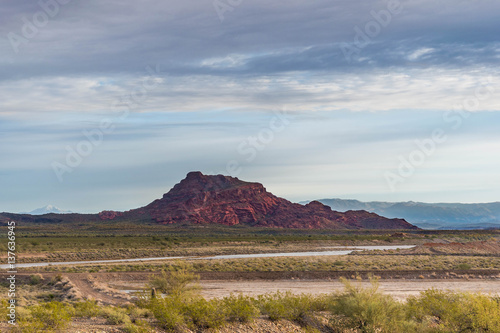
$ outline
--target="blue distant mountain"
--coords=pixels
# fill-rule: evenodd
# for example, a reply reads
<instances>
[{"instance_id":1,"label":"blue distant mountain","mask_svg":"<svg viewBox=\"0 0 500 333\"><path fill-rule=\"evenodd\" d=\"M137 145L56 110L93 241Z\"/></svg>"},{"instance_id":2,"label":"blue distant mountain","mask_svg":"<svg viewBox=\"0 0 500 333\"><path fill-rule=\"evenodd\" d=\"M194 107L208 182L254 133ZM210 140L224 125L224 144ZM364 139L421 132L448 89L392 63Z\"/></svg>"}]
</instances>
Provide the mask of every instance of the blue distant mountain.
<instances>
[{"instance_id":1,"label":"blue distant mountain","mask_svg":"<svg viewBox=\"0 0 500 333\"><path fill-rule=\"evenodd\" d=\"M337 211L344 212L351 210L365 210L371 212L390 218L402 218L419 227L425 229L483 229L500 228L500 202L471 204L453 203L427 203L408 201L410 202L364 202L356 200L337 199L323 199L317 200Z\"/></svg>"}]
</instances>

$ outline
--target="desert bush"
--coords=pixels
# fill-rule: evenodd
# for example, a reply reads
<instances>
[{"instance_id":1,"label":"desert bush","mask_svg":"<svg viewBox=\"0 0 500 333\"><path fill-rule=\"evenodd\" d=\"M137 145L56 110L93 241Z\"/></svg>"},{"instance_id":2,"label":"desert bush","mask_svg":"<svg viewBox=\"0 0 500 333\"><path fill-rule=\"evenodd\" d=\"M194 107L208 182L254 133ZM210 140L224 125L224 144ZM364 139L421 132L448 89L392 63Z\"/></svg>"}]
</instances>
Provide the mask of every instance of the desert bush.
<instances>
[{"instance_id":1,"label":"desert bush","mask_svg":"<svg viewBox=\"0 0 500 333\"><path fill-rule=\"evenodd\" d=\"M319 294L321 295L313 296L309 296L312 297L311 302L311 310L315 312L318 311L326 311L331 310L335 301L335 295L333 294Z\"/></svg>"},{"instance_id":2,"label":"desert bush","mask_svg":"<svg viewBox=\"0 0 500 333\"><path fill-rule=\"evenodd\" d=\"M250 322L254 320L259 314L259 309L255 306L255 302L253 298L247 296L241 295L236 296L232 295L228 297L223 298L222 304L225 309L227 321Z\"/></svg>"},{"instance_id":3,"label":"desert bush","mask_svg":"<svg viewBox=\"0 0 500 333\"><path fill-rule=\"evenodd\" d=\"M88 300L86 300L86 301L73 304L75 317L79 317L90 318L99 316L101 312L101 308L99 306L96 301Z\"/></svg>"},{"instance_id":4,"label":"desert bush","mask_svg":"<svg viewBox=\"0 0 500 333\"><path fill-rule=\"evenodd\" d=\"M1 299L0 302L0 317L2 322L8 320L7 314L8 316L9 311L7 308L9 304L7 300L5 299Z\"/></svg>"},{"instance_id":5,"label":"desert bush","mask_svg":"<svg viewBox=\"0 0 500 333\"><path fill-rule=\"evenodd\" d=\"M116 307L106 306L108 307L104 307L101 311L101 316L105 318L106 318L106 323L113 325L129 324L132 322L127 314L125 309Z\"/></svg>"},{"instance_id":6,"label":"desert bush","mask_svg":"<svg viewBox=\"0 0 500 333\"><path fill-rule=\"evenodd\" d=\"M164 293L169 296L173 296L177 297L181 296L186 297L196 295L199 290L197 282L200 276L189 271L184 267L182 267L178 270L169 272L162 270L159 276L151 276L148 286L155 289L156 291Z\"/></svg>"},{"instance_id":7,"label":"desert bush","mask_svg":"<svg viewBox=\"0 0 500 333\"><path fill-rule=\"evenodd\" d=\"M464 294L465 302L465 308L469 309L468 316L470 323L471 332L500 332L500 305L497 299L480 294Z\"/></svg>"},{"instance_id":8,"label":"desert bush","mask_svg":"<svg viewBox=\"0 0 500 333\"><path fill-rule=\"evenodd\" d=\"M56 301L32 306L28 308L32 316L28 320L33 327L40 327L44 330L59 329L64 329L68 325L72 318L72 309L71 307L60 302L54 302Z\"/></svg>"},{"instance_id":9,"label":"desert bush","mask_svg":"<svg viewBox=\"0 0 500 333\"><path fill-rule=\"evenodd\" d=\"M215 299L211 300L207 300L201 297L188 300L184 305L184 314L189 326L193 329L205 329L221 327L225 322L226 316L225 309L219 306L219 300Z\"/></svg>"},{"instance_id":10,"label":"desert bush","mask_svg":"<svg viewBox=\"0 0 500 333\"><path fill-rule=\"evenodd\" d=\"M366 333L379 332L411 332L413 329L411 324L405 320L404 306L393 299L378 292L378 284L376 280L372 280L372 285L368 288L362 288L359 283L356 284L343 279L345 288L344 292L336 296L331 309L334 316L331 322L332 326L340 324L350 327Z\"/></svg>"},{"instance_id":11,"label":"desert bush","mask_svg":"<svg viewBox=\"0 0 500 333\"><path fill-rule=\"evenodd\" d=\"M37 285L41 283L42 279L43 279L41 274L32 274L34 275L30 275L30 279L29 284L33 285Z\"/></svg>"},{"instance_id":12,"label":"desert bush","mask_svg":"<svg viewBox=\"0 0 500 333\"><path fill-rule=\"evenodd\" d=\"M276 321L287 317L287 310L285 305L282 301L281 293L277 292L276 294L259 295L257 302L258 305L262 314L268 316L271 321Z\"/></svg>"},{"instance_id":13,"label":"desert bush","mask_svg":"<svg viewBox=\"0 0 500 333\"><path fill-rule=\"evenodd\" d=\"M285 319L302 323L313 311L316 305L313 296L305 294L295 295L290 292L282 293L277 291L277 293L262 295L258 297L257 304L259 305L261 313L268 316L270 320L275 321L281 319Z\"/></svg>"},{"instance_id":14,"label":"desert bush","mask_svg":"<svg viewBox=\"0 0 500 333\"><path fill-rule=\"evenodd\" d=\"M168 297L164 299L159 298L155 298L151 299L147 305L153 314L161 328L165 329L168 332L183 332L186 325L184 317L182 311L184 305L179 298L175 297Z\"/></svg>"},{"instance_id":15,"label":"desert bush","mask_svg":"<svg viewBox=\"0 0 500 333\"><path fill-rule=\"evenodd\" d=\"M139 320L134 323L129 323L125 324L122 330L127 333L148 333L152 332L152 329L150 325L144 321Z\"/></svg>"},{"instance_id":16,"label":"desert bush","mask_svg":"<svg viewBox=\"0 0 500 333\"><path fill-rule=\"evenodd\" d=\"M436 329L440 332L500 332L500 305L495 299L484 295L478 294L457 293L449 291L442 291L431 289L421 293L419 296L409 298L407 302L407 307L408 315L421 323L425 323L434 319Z\"/></svg>"},{"instance_id":17,"label":"desert bush","mask_svg":"<svg viewBox=\"0 0 500 333\"><path fill-rule=\"evenodd\" d=\"M141 318L148 318L153 317L152 311L146 308L142 308L135 306L129 306L127 309L128 314L133 323L137 320Z\"/></svg>"},{"instance_id":18,"label":"desert bush","mask_svg":"<svg viewBox=\"0 0 500 333\"><path fill-rule=\"evenodd\" d=\"M456 269L461 270L470 270L472 268L470 264L466 263L461 263L456 266Z\"/></svg>"},{"instance_id":19,"label":"desert bush","mask_svg":"<svg viewBox=\"0 0 500 333\"><path fill-rule=\"evenodd\" d=\"M224 305L223 301L217 299L211 300L207 300L201 297L194 297L188 298L173 296L168 296L164 298L151 298L147 306L163 329L165 329L169 332L184 332L186 327L193 329L202 329L217 328L223 325L226 321L228 311ZM245 315L240 313L241 316Z\"/></svg>"}]
</instances>

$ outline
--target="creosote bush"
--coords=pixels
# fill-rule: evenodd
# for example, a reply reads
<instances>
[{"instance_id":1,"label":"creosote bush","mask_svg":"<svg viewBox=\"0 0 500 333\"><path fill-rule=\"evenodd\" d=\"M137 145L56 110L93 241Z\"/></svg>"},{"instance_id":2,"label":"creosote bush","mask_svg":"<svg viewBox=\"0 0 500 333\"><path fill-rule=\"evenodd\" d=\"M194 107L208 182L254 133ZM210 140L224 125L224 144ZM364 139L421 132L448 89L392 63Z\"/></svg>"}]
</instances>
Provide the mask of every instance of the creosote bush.
<instances>
[{"instance_id":1,"label":"creosote bush","mask_svg":"<svg viewBox=\"0 0 500 333\"><path fill-rule=\"evenodd\" d=\"M73 309L64 304L64 303L52 301L52 302L43 303L25 308L18 308L17 313L19 320L19 324L18 331L23 332L31 332L59 330L65 329L71 321L73 316Z\"/></svg>"},{"instance_id":2,"label":"creosote bush","mask_svg":"<svg viewBox=\"0 0 500 333\"><path fill-rule=\"evenodd\" d=\"M371 279L371 287L367 288L362 288L360 283L352 283L347 280L343 280L345 291L335 297L331 310L333 314L340 317L333 317L332 323L341 323L360 332L374 333L377 332L409 332L413 331L411 323L407 322L405 316L404 306L388 296L378 292L378 281L375 279Z\"/></svg>"},{"instance_id":3,"label":"creosote bush","mask_svg":"<svg viewBox=\"0 0 500 333\"><path fill-rule=\"evenodd\" d=\"M151 311L158 322L159 326L164 329L168 332L182 332L186 326L185 317L183 313L184 304L178 297L168 296L163 299L157 298L152 298L150 302L145 304Z\"/></svg>"},{"instance_id":4,"label":"creosote bush","mask_svg":"<svg viewBox=\"0 0 500 333\"><path fill-rule=\"evenodd\" d=\"M181 265L178 270L169 272L163 271L157 276L152 276L148 284L149 288L153 288L157 291L167 295L176 297L181 296L185 297L196 294L199 289L197 282L199 279L199 275L193 273L187 270L186 265Z\"/></svg>"},{"instance_id":5,"label":"creosote bush","mask_svg":"<svg viewBox=\"0 0 500 333\"><path fill-rule=\"evenodd\" d=\"M303 322L312 314L317 303L315 301L315 297L307 294L295 295L290 292L281 293L280 291L276 293L268 294L259 296L257 302L262 314L267 315L272 321L283 319L294 321L299 323Z\"/></svg>"},{"instance_id":6,"label":"creosote bush","mask_svg":"<svg viewBox=\"0 0 500 333\"><path fill-rule=\"evenodd\" d=\"M421 293L419 296L409 298L406 305L409 317L421 323L434 322L437 332L500 332L500 304L498 298L489 297L481 294L461 293L431 289Z\"/></svg>"},{"instance_id":7,"label":"creosote bush","mask_svg":"<svg viewBox=\"0 0 500 333\"><path fill-rule=\"evenodd\" d=\"M259 309L256 307L254 299L250 297L239 294L240 295L233 295L226 297L222 299L222 305L226 310L226 317L228 321L233 322L240 322L244 323L253 321L260 313Z\"/></svg>"},{"instance_id":8,"label":"creosote bush","mask_svg":"<svg viewBox=\"0 0 500 333\"><path fill-rule=\"evenodd\" d=\"M99 306L96 301L88 300L85 301L76 303L73 305L74 309L74 313L75 317L90 318L96 317L100 315L102 313L102 309Z\"/></svg>"},{"instance_id":9,"label":"creosote bush","mask_svg":"<svg viewBox=\"0 0 500 333\"><path fill-rule=\"evenodd\" d=\"M125 309L116 307L107 306L102 309L102 317L106 318L106 323L112 325L130 324L131 322L130 318L127 314L127 312Z\"/></svg>"}]
</instances>

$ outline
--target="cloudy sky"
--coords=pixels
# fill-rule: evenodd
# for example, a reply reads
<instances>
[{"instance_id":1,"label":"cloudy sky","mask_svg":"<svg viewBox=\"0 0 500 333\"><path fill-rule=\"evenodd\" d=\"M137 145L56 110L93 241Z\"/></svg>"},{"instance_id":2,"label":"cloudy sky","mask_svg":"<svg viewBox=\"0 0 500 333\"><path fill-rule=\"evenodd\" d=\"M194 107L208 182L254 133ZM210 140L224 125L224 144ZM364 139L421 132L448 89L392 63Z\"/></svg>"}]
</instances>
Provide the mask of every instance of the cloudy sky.
<instances>
[{"instance_id":1,"label":"cloudy sky","mask_svg":"<svg viewBox=\"0 0 500 333\"><path fill-rule=\"evenodd\" d=\"M408 0L372 1L350 0L287 1L241 0L172 1L18 0L3 2L0 11L0 211L27 211L48 204L79 212L97 212L105 209L124 210L142 206L161 196L190 171L237 176L245 180L262 182L269 191L293 201L336 197L362 200L448 202L488 202L500 200L500 73L499 0Z\"/></svg>"}]
</instances>

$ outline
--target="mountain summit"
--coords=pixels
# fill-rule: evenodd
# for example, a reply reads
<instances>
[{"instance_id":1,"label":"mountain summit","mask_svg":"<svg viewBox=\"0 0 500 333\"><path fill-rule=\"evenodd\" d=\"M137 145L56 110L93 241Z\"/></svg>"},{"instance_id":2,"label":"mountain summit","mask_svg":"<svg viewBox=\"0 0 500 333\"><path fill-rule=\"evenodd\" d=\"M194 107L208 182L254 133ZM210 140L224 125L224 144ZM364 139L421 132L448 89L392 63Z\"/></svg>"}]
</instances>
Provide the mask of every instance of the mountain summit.
<instances>
[{"instance_id":1,"label":"mountain summit","mask_svg":"<svg viewBox=\"0 0 500 333\"><path fill-rule=\"evenodd\" d=\"M59 208L52 205L46 205L46 206L36 209L28 213L28 214L35 215L41 215L53 213L58 214L69 214L73 212L69 211L66 211L62 210Z\"/></svg>"},{"instance_id":2,"label":"mountain summit","mask_svg":"<svg viewBox=\"0 0 500 333\"><path fill-rule=\"evenodd\" d=\"M376 214L363 211L350 211L343 213L337 212L319 202L315 201L305 205L297 204L276 196L266 190L261 183L246 182L234 177L219 175L205 175L200 172L189 172L186 177L161 198L144 207L126 212L122 216L129 219L134 216L148 217L162 224L201 224L242 225L264 227L317 229L410 229L417 228L401 219L387 219Z\"/></svg>"}]
</instances>

